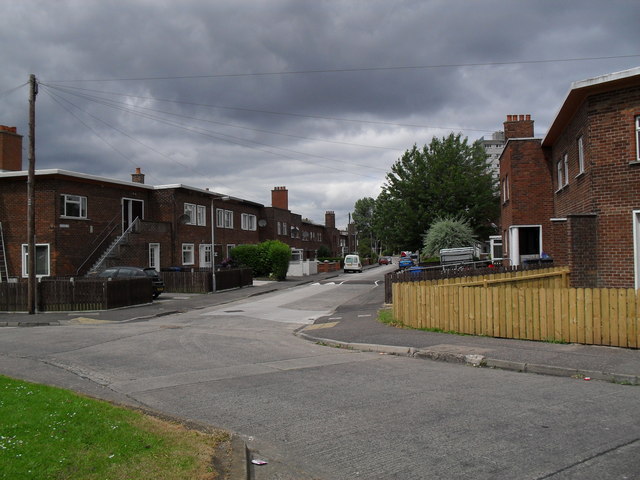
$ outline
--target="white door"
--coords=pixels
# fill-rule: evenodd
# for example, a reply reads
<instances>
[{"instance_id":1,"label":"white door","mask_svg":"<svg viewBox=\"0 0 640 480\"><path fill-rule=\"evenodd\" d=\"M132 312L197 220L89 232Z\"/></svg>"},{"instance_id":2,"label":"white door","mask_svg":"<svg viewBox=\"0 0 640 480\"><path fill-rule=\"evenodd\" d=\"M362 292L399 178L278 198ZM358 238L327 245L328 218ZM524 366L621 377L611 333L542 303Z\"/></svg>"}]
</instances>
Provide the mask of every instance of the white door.
<instances>
[{"instance_id":1,"label":"white door","mask_svg":"<svg viewBox=\"0 0 640 480\"><path fill-rule=\"evenodd\" d=\"M153 268L157 271L161 270L160 269L160 243L149 243L149 267Z\"/></svg>"},{"instance_id":2,"label":"white door","mask_svg":"<svg viewBox=\"0 0 640 480\"><path fill-rule=\"evenodd\" d=\"M635 288L636 290L640 289L640 210L636 210L632 212L633 216L633 227L634 249L634 262L635 284Z\"/></svg>"},{"instance_id":3,"label":"white door","mask_svg":"<svg viewBox=\"0 0 640 480\"><path fill-rule=\"evenodd\" d=\"M199 247L199 261L200 267L207 268L211 267L212 263L211 262L212 255L211 254L211 244L201 244Z\"/></svg>"}]
</instances>

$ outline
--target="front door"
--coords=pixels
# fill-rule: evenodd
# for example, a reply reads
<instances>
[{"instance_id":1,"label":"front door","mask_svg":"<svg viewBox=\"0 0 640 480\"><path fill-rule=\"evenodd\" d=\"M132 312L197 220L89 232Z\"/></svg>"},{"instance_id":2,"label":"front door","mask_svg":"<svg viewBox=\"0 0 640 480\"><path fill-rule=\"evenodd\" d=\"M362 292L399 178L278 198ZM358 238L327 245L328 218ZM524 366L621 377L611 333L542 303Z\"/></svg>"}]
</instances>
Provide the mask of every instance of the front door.
<instances>
[{"instance_id":1,"label":"front door","mask_svg":"<svg viewBox=\"0 0 640 480\"><path fill-rule=\"evenodd\" d=\"M149 243L149 267L153 268L157 271L160 271L160 243Z\"/></svg>"},{"instance_id":2,"label":"front door","mask_svg":"<svg viewBox=\"0 0 640 480\"><path fill-rule=\"evenodd\" d=\"M199 266L203 268L208 268L212 266L211 244L201 244L199 247Z\"/></svg>"},{"instance_id":3,"label":"front door","mask_svg":"<svg viewBox=\"0 0 640 480\"><path fill-rule=\"evenodd\" d=\"M509 254L510 266L516 266L521 265L524 261L539 258L542 252L542 232L540 226L532 225L525 225L523 226L511 226L509 229Z\"/></svg>"},{"instance_id":4,"label":"front door","mask_svg":"<svg viewBox=\"0 0 640 480\"><path fill-rule=\"evenodd\" d=\"M635 289L638 290L640 289L640 210L634 210L633 213L633 226L634 248L634 263L635 285Z\"/></svg>"},{"instance_id":5,"label":"front door","mask_svg":"<svg viewBox=\"0 0 640 480\"><path fill-rule=\"evenodd\" d=\"M144 203L142 200L123 198L122 201L122 227L123 232L127 230L133 221L137 218L144 219Z\"/></svg>"}]
</instances>

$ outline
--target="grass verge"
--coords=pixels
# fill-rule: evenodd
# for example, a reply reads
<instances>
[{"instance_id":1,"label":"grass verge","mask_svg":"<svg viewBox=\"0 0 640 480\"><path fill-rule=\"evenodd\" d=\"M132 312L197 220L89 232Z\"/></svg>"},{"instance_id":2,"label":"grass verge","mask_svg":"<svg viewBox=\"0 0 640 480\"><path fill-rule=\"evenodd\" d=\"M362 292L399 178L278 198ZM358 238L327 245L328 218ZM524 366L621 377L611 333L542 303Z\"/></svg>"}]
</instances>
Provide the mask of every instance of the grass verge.
<instances>
[{"instance_id":1,"label":"grass verge","mask_svg":"<svg viewBox=\"0 0 640 480\"><path fill-rule=\"evenodd\" d=\"M223 431L206 434L190 430L179 424L161 420L140 412L119 407L58 388L35 384L0 376L0 479L14 479L95 480L155 479L172 480L185 479L210 480L224 478L213 466L213 458L230 436Z\"/></svg>"}]
</instances>

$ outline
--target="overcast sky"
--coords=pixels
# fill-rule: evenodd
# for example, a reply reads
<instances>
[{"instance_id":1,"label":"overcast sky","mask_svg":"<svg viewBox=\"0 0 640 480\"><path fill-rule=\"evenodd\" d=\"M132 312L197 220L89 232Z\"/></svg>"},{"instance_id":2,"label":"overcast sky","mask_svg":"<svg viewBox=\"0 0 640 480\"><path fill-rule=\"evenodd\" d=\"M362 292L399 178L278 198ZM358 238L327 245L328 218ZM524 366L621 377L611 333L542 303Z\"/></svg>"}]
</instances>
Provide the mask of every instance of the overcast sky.
<instances>
[{"instance_id":1,"label":"overcast sky","mask_svg":"<svg viewBox=\"0 0 640 480\"><path fill-rule=\"evenodd\" d=\"M433 0L206 0L0 0L0 124L15 126L24 137L24 169L27 159L29 73L35 74L40 85L36 105L36 169L58 168L125 180L140 166L148 184L186 184L270 205L272 187L287 186L291 211L323 224L325 210L335 210L338 226L343 228L357 198L377 196L393 163L411 146L428 144L432 138L460 132L472 141L500 129L507 114L532 114L537 136L543 136L574 81L640 66L640 2L613 0L489 0L483 1Z\"/></svg>"}]
</instances>

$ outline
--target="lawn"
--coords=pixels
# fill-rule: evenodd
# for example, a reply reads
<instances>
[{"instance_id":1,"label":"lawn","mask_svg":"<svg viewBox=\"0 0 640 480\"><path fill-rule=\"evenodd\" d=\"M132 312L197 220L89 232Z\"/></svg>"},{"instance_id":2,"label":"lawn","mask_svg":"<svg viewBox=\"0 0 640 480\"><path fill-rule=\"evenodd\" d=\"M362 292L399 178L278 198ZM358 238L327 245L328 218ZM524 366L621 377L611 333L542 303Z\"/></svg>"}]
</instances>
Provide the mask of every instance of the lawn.
<instances>
[{"instance_id":1,"label":"lawn","mask_svg":"<svg viewBox=\"0 0 640 480\"><path fill-rule=\"evenodd\" d=\"M224 430L206 434L188 429L177 423L168 422L140 412L119 407L57 388L20 381L0 376L0 480L29 479L66 480L89 479L129 480L133 479L194 480L210 480L223 478L223 474L216 471L212 461L230 437Z\"/></svg>"}]
</instances>

